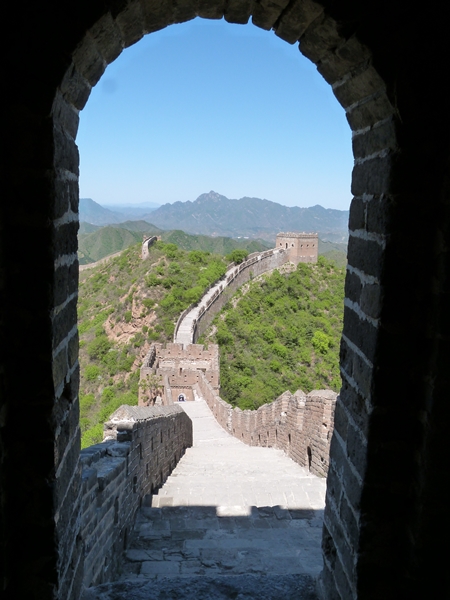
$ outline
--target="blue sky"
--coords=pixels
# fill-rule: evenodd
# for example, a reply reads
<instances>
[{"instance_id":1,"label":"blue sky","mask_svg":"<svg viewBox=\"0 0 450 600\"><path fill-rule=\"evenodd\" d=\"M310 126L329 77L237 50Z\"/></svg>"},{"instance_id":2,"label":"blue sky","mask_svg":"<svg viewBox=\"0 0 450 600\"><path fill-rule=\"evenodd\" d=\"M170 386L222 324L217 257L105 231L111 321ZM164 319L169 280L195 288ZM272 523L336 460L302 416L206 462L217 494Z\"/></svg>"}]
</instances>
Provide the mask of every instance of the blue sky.
<instances>
[{"instance_id":1,"label":"blue sky","mask_svg":"<svg viewBox=\"0 0 450 600\"><path fill-rule=\"evenodd\" d=\"M264 198L289 206L309 206L320 204L327 208L348 209L351 200L350 183L352 165L351 134L344 112L333 95L330 87L317 72L315 66L301 55L296 45L292 46L268 32L251 25L232 25L225 22L196 19L146 36L139 42L126 50L107 69L82 112L77 140L80 152L80 197L89 197L102 204L159 203L194 200L202 193L213 190L230 198L248 196Z\"/></svg>"}]
</instances>

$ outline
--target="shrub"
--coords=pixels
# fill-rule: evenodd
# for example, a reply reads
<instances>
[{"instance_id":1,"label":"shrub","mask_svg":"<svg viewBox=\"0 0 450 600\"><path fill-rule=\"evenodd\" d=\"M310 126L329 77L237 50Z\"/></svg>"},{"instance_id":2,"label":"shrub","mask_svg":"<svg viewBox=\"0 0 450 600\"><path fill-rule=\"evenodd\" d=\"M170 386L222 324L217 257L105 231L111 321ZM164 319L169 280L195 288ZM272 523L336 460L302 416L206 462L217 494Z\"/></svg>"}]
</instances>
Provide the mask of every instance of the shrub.
<instances>
[{"instance_id":1,"label":"shrub","mask_svg":"<svg viewBox=\"0 0 450 600\"><path fill-rule=\"evenodd\" d=\"M101 335L103 336L96 337L93 341L88 344L87 349L88 354L91 359L100 359L108 353L112 346L106 335Z\"/></svg>"},{"instance_id":2,"label":"shrub","mask_svg":"<svg viewBox=\"0 0 450 600\"><path fill-rule=\"evenodd\" d=\"M331 340L323 331L317 330L314 334L311 341L316 351L320 352L322 354L326 354L331 344Z\"/></svg>"},{"instance_id":3,"label":"shrub","mask_svg":"<svg viewBox=\"0 0 450 600\"><path fill-rule=\"evenodd\" d=\"M147 309L151 309L155 304L155 300L154 300L150 298L146 298L144 299L143 299L142 303Z\"/></svg>"},{"instance_id":4,"label":"shrub","mask_svg":"<svg viewBox=\"0 0 450 600\"><path fill-rule=\"evenodd\" d=\"M81 443L81 447L85 448L98 443L102 442L103 438L103 423L99 423L88 429L83 433Z\"/></svg>"},{"instance_id":5,"label":"shrub","mask_svg":"<svg viewBox=\"0 0 450 600\"><path fill-rule=\"evenodd\" d=\"M226 259L230 262L236 262L234 263L239 264L241 263L247 258L248 254L249 254L247 250L241 249L236 249L226 256Z\"/></svg>"},{"instance_id":6,"label":"shrub","mask_svg":"<svg viewBox=\"0 0 450 600\"><path fill-rule=\"evenodd\" d=\"M84 374L85 376L88 381L92 381L96 380L100 373L100 368L96 365L89 365L85 367Z\"/></svg>"}]
</instances>

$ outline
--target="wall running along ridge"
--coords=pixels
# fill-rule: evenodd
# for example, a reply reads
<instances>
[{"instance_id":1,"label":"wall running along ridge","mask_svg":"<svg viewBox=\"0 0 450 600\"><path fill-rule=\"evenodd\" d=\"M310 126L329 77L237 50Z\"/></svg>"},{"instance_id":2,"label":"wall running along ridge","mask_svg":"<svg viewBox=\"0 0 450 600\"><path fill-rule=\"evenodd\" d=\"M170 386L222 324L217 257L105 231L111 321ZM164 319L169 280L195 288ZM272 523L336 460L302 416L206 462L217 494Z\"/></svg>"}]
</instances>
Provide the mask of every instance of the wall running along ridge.
<instances>
[{"instance_id":1,"label":"wall running along ridge","mask_svg":"<svg viewBox=\"0 0 450 600\"><path fill-rule=\"evenodd\" d=\"M253 253L249 255L247 259L238 265L232 264L227 271L221 280L212 286L216 288L213 294L207 302L203 303L205 296L196 304L190 306L181 314L177 322L174 334L174 342L178 342L177 335L178 331L183 320L196 306L200 305L199 312L197 318L193 321L191 331L191 342L195 343L198 339L207 329L215 316L231 298L238 288L251 279L258 276L267 271L281 267L284 264L289 260L288 255L284 249L272 249L261 253Z\"/></svg>"},{"instance_id":2,"label":"wall running along ridge","mask_svg":"<svg viewBox=\"0 0 450 600\"><path fill-rule=\"evenodd\" d=\"M142 245L141 255L142 259L143 260L147 259L149 255L149 250L152 245L161 238L160 236L156 236L146 237L144 233L144 239Z\"/></svg>"},{"instance_id":3,"label":"wall running along ridge","mask_svg":"<svg viewBox=\"0 0 450 600\"><path fill-rule=\"evenodd\" d=\"M192 421L178 405L148 408L123 405L112 414L104 428L104 442L81 450L80 457L82 468L81 503L81 525L77 540L81 553L84 566L83 588L111 581L118 575L123 551L127 545L128 536L133 526L136 512L151 494L163 484L187 449L192 446Z\"/></svg>"}]
</instances>

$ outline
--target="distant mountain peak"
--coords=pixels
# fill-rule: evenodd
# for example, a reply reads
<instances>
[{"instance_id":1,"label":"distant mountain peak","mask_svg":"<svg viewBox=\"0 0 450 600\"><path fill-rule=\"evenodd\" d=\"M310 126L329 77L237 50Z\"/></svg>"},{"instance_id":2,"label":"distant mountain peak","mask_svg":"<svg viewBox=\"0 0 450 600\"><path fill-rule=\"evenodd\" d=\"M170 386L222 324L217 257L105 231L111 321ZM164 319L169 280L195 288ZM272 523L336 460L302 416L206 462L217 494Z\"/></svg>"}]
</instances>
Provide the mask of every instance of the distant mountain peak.
<instances>
[{"instance_id":1,"label":"distant mountain peak","mask_svg":"<svg viewBox=\"0 0 450 600\"><path fill-rule=\"evenodd\" d=\"M256 238L274 240L278 231L318 231L321 238L345 243L348 235L348 211L326 209L319 205L309 208L289 207L264 199L245 197L238 199L230 199L212 190L208 193L203 193L193 202L177 202L165 205L151 213L151 222L164 230L182 229L188 233L219 236Z\"/></svg>"},{"instance_id":2,"label":"distant mountain peak","mask_svg":"<svg viewBox=\"0 0 450 600\"><path fill-rule=\"evenodd\" d=\"M202 204L222 202L232 202L228 198L212 190L208 193L205 193L200 195L195 201L196 204Z\"/></svg>"}]
</instances>

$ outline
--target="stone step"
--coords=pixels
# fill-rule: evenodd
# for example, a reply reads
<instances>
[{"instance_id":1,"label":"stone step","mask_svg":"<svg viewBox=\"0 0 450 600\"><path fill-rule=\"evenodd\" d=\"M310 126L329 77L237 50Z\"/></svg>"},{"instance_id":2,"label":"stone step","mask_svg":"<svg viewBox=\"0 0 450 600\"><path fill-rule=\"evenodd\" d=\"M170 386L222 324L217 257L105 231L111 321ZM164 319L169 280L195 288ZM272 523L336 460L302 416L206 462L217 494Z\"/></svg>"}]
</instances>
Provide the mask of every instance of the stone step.
<instances>
[{"instance_id":1,"label":"stone step","mask_svg":"<svg viewBox=\"0 0 450 600\"><path fill-rule=\"evenodd\" d=\"M278 506L255 507L241 506L189 506L167 507L143 507L138 514L131 537L129 547L124 556L122 579L133 577L157 579L164 577L203 576L209 577L251 574L270 575L309 575L316 578L322 567L321 545L322 521L322 511L289 509Z\"/></svg>"},{"instance_id":2,"label":"stone step","mask_svg":"<svg viewBox=\"0 0 450 600\"><path fill-rule=\"evenodd\" d=\"M150 600L297 600L318 600L315 581L310 575L273 575L269 573L264 575L247 574L209 577L210 576L182 576L158 579L149 581L141 578L131 578L120 581L102 585L86 590L82 600Z\"/></svg>"}]
</instances>

